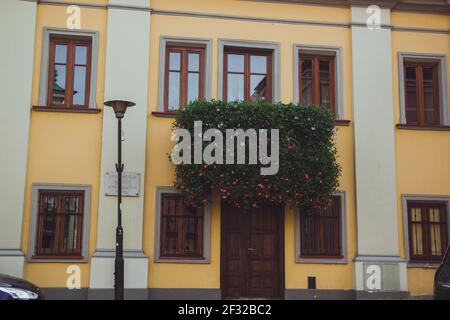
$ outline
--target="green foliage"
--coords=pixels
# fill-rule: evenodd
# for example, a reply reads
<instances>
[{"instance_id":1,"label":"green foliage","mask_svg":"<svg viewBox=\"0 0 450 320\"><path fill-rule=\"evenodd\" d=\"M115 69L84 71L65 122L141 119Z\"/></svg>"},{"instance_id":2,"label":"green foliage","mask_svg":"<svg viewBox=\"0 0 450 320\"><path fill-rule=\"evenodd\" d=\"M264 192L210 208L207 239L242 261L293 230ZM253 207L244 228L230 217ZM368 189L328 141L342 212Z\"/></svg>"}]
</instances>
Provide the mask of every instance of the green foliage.
<instances>
[{"instance_id":1,"label":"green foliage","mask_svg":"<svg viewBox=\"0 0 450 320\"><path fill-rule=\"evenodd\" d=\"M206 202L208 195L214 190L219 191L222 200L244 209L261 206L266 203L295 206L324 207L328 205L333 191L337 188L341 169L338 163L334 139L335 123L333 116L327 108L310 105L255 103L240 102L230 103L219 101L197 101L180 110L172 127L189 129L193 138L194 121L203 121L203 132L210 128L220 129L225 139L225 129L268 129L268 137L270 137L270 129L279 129L279 172L275 175L262 176L260 172L261 164L249 165L214 164L210 165L181 164L176 166L174 186L185 194L185 201L196 206ZM204 146L210 143L205 141Z\"/></svg>"}]
</instances>

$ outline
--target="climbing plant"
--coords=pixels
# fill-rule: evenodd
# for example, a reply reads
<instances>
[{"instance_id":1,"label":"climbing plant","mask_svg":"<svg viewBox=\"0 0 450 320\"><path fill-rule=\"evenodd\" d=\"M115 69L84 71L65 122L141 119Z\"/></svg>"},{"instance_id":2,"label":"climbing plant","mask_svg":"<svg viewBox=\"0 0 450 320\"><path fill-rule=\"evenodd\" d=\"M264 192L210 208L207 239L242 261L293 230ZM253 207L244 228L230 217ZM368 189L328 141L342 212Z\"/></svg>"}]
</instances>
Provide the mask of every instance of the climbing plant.
<instances>
[{"instance_id":1,"label":"climbing plant","mask_svg":"<svg viewBox=\"0 0 450 320\"><path fill-rule=\"evenodd\" d=\"M242 102L234 103L219 101L194 101L184 108L178 113L172 127L186 129L194 136L194 121L202 121L202 130L215 129L219 130L225 139L227 129L267 129L270 141L270 129L279 129L279 171L273 175L261 175L261 168L269 166L260 163L254 164L224 164L190 164L182 163L175 166L174 186L184 194L186 202L195 206L199 206L207 202L210 194L215 190L219 193L221 200L232 204L238 208L247 209L269 204L297 206L324 207L329 204L333 192L337 187L341 169L338 163L335 142L335 123L333 115L327 108L310 105L255 103ZM211 143L205 140L203 147ZM189 151L193 157L193 148Z\"/></svg>"}]
</instances>

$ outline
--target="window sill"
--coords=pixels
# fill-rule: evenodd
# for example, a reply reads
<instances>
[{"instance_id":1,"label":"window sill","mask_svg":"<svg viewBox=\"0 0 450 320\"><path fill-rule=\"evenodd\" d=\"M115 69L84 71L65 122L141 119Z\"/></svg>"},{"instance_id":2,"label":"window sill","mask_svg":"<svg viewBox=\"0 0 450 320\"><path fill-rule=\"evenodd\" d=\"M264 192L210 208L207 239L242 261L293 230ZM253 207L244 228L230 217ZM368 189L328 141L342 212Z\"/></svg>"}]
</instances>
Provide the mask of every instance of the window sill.
<instances>
[{"instance_id":1,"label":"window sill","mask_svg":"<svg viewBox=\"0 0 450 320\"><path fill-rule=\"evenodd\" d=\"M56 262L56 263L71 262L77 261L77 263L87 263L88 261L89 260L82 256L33 256L28 259L28 262L35 263L39 263L39 262L43 263Z\"/></svg>"},{"instance_id":2,"label":"window sill","mask_svg":"<svg viewBox=\"0 0 450 320\"><path fill-rule=\"evenodd\" d=\"M34 106L32 107L33 111L42 112L52 112L73 113L80 113L97 114L101 112L102 110L98 108L77 108L79 109L71 108L58 107L38 106Z\"/></svg>"},{"instance_id":3,"label":"window sill","mask_svg":"<svg viewBox=\"0 0 450 320\"><path fill-rule=\"evenodd\" d=\"M171 118L175 118L177 116L177 112L161 112L157 111L159 112L152 112L151 114L156 117Z\"/></svg>"},{"instance_id":4,"label":"window sill","mask_svg":"<svg viewBox=\"0 0 450 320\"><path fill-rule=\"evenodd\" d=\"M402 124L398 124L396 125L397 129L412 130L420 130L439 131L450 131L450 126L441 125L437 126L422 126L414 125Z\"/></svg>"},{"instance_id":5,"label":"window sill","mask_svg":"<svg viewBox=\"0 0 450 320\"><path fill-rule=\"evenodd\" d=\"M433 269L437 269L440 265L440 263L438 262L418 262L412 261L407 263L407 268L420 268Z\"/></svg>"},{"instance_id":6,"label":"window sill","mask_svg":"<svg viewBox=\"0 0 450 320\"><path fill-rule=\"evenodd\" d=\"M296 263L303 264L348 264L348 260L346 258L342 257L297 257L296 259Z\"/></svg>"},{"instance_id":7,"label":"window sill","mask_svg":"<svg viewBox=\"0 0 450 320\"><path fill-rule=\"evenodd\" d=\"M156 258L155 256L154 262L157 263L172 263L191 264L208 264L210 263L209 259L207 259L203 257L199 258L195 258L171 257L162 257Z\"/></svg>"},{"instance_id":8,"label":"window sill","mask_svg":"<svg viewBox=\"0 0 450 320\"><path fill-rule=\"evenodd\" d=\"M346 127L350 126L351 120L347 120L337 119L335 121L335 125L338 126L348 126Z\"/></svg>"}]
</instances>

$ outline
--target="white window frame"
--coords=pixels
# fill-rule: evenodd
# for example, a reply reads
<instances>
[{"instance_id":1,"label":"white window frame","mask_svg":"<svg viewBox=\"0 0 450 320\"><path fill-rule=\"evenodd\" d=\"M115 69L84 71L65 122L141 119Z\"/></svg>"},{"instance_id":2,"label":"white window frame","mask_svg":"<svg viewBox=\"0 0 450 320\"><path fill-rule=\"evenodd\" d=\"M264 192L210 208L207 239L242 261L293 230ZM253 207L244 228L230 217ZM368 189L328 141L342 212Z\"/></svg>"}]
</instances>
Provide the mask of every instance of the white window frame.
<instances>
[{"instance_id":1,"label":"white window frame","mask_svg":"<svg viewBox=\"0 0 450 320\"><path fill-rule=\"evenodd\" d=\"M47 98L48 94L49 61L50 57L50 36L77 36L90 37L92 44L92 55L90 81L90 85L89 108L95 109L97 108L96 97L97 73L98 60L99 42L99 31L83 30L75 30L45 27L43 30L43 38L42 53L40 71L39 101L39 106L48 106Z\"/></svg>"},{"instance_id":2,"label":"white window frame","mask_svg":"<svg viewBox=\"0 0 450 320\"><path fill-rule=\"evenodd\" d=\"M211 238L211 205L209 204L205 205L204 210L204 215L203 219L204 224L203 229L203 258L199 259L198 258L192 259L182 257L178 258L169 258L161 257L160 245L161 229L161 212L162 202L161 195L169 193L177 194L181 193L172 187L156 187L155 227L154 256L154 262L163 263L174 263L197 264L210 264Z\"/></svg>"},{"instance_id":3,"label":"white window frame","mask_svg":"<svg viewBox=\"0 0 450 320\"><path fill-rule=\"evenodd\" d=\"M30 223L28 247L28 262L40 262L44 263L51 262L66 262L87 263L89 260L89 239L90 225L92 185L64 184L40 183L32 183L32 198L30 218ZM54 257L48 258L32 258L35 254L37 233L37 229L39 210L39 191L43 190L74 191L84 191L83 214L81 248L81 253L82 257L79 259L71 259Z\"/></svg>"},{"instance_id":4,"label":"white window frame","mask_svg":"<svg viewBox=\"0 0 450 320\"><path fill-rule=\"evenodd\" d=\"M339 196L341 199L340 229L341 243L341 250L342 258L338 258L334 259L330 258L307 258L301 257L301 237L300 214L300 208L295 209L295 217L294 221L295 225L295 263L312 264L348 264L347 239L347 214L346 191L336 191L332 196Z\"/></svg>"},{"instance_id":5,"label":"white window frame","mask_svg":"<svg viewBox=\"0 0 450 320\"><path fill-rule=\"evenodd\" d=\"M294 44L293 48L294 60L293 62L294 66L294 77L293 81L294 85L294 89L293 102L297 104L300 102L299 81L299 56L301 53L311 55L318 55L335 56L335 104L336 120L345 120L344 114L343 73L343 51L342 47L334 46L328 46L324 45L322 46L316 45L314 46L302 44Z\"/></svg>"},{"instance_id":6,"label":"white window frame","mask_svg":"<svg viewBox=\"0 0 450 320\"><path fill-rule=\"evenodd\" d=\"M399 78L400 111L400 124L407 124L405 105L405 96L404 73L404 65L405 61L430 62L438 63L439 89L439 100L440 104L439 108L440 112L440 125L448 126L450 123L449 115L448 94L447 55L443 54L413 53L403 52L398 52Z\"/></svg>"},{"instance_id":7,"label":"white window frame","mask_svg":"<svg viewBox=\"0 0 450 320\"><path fill-rule=\"evenodd\" d=\"M185 46L189 47L196 46L205 48L204 85L204 99L208 101L211 100L212 95L212 39L208 39L191 37L184 37L162 36L160 38L159 67L158 86L158 93L157 112L164 112L164 93L165 91L166 49L168 45Z\"/></svg>"}]
</instances>

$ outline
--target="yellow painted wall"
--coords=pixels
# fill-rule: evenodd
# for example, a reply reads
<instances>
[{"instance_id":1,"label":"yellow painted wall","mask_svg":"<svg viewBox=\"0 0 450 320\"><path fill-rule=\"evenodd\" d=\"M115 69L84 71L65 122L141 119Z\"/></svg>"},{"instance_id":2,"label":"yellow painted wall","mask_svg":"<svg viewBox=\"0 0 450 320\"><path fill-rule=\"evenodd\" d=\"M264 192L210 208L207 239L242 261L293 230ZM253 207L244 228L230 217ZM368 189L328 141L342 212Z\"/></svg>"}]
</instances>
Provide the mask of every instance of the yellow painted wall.
<instances>
[{"instance_id":1,"label":"yellow painted wall","mask_svg":"<svg viewBox=\"0 0 450 320\"><path fill-rule=\"evenodd\" d=\"M29 150L25 198L22 247L24 252L28 253L28 237L30 220L32 183L51 183L88 184L92 186L90 230L89 253L95 252L95 243L97 227L97 216L99 184L102 114L84 114L39 112L31 111ZM43 29L45 27L66 28L66 8L61 6L38 5L33 80L32 105L38 105ZM81 29L99 30L99 48L97 78L97 106L101 109L103 104L106 26L107 11L103 10L83 8L81 16ZM48 263L34 262L25 264L25 278L40 286L47 287L65 287L67 278L66 269L71 263ZM89 287L89 263L75 263L81 267L81 287ZM107 2L103 0L95 3Z\"/></svg>"},{"instance_id":2,"label":"yellow painted wall","mask_svg":"<svg viewBox=\"0 0 450 320\"><path fill-rule=\"evenodd\" d=\"M450 173L450 131L401 130L396 128L397 189L398 199L399 242L400 241L401 256L405 258L403 224L408 222L403 220L401 198L401 194L432 195L450 195L450 185L449 181ZM399 79L398 68L398 52L434 54L445 54L449 59L450 55L450 34L440 34L409 32L397 32L393 31L392 37L393 79L394 105L394 114L395 124L399 123L400 113ZM450 20L449 16L405 13L393 13L391 23L396 26L410 27L437 28L450 29ZM408 268L408 286L412 295L431 295L433 288L433 279L436 268ZM447 75L450 75L450 65L447 65ZM450 101L450 91L447 87L448 101Z\"/></svg>"}]
</instances>

